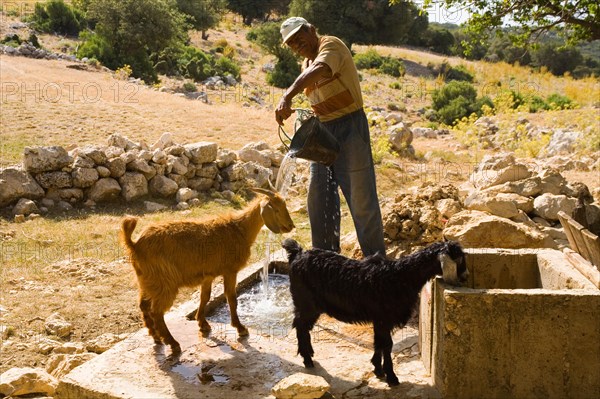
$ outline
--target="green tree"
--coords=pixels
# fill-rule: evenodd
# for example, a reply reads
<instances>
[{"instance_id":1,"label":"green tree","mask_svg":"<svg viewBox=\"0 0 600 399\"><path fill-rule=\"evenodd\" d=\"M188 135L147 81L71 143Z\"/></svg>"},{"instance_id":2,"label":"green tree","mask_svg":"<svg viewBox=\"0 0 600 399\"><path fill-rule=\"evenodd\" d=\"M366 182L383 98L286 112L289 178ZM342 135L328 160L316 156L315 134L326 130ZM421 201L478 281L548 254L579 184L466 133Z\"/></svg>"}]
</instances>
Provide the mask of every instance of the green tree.
<instances>
[{"instance_id":1,"label":"green tree","mask_svg":"<svg viewBox=\"0 0 600 399\"><path fill-rule=\"evenodd\" d=\"M514 40L521 42L527 41L532 35L536 35L546 31L557 29L572 43L579 41L590 41L600 39L600 3L596 0L447 0L443 0L447 6L457 8L464 12L472 13L466 25L472 31L484 34L490 29L500 28L508 19L520 26L520 33L512 36ZM425 0L423 6L426 10L433 0ZM394 4L400 0L389 0Z\"/></svg>"},{"instance_id":2,"label":"green tree","mask_svg":"<svg viewBox=\"0 0 600 399\"><path fill-rule=\"evenodd\" d=\"M350 46L354 43L369 44L398 44L406 42L410 36L419 36L427 27L427 15L420 15L417 7L409 2L399 2L392 7L387 0L331 0L327 1L317 0L293 0L290 4L290 14L304 17L311 23L318 28L319 32L337 36Z\"/></svg>"},{"instance_id":3,"label":"green tree","mask_svg":"<svg viewBox=\"0 0 600 399\"><path fill-rule=\"evenodd\" d=\"M267 72L267 82L272 85L281 88L285 88L292 84L301 71L300 70L298 59L295 55L287 46L283 46L278 23L271 22L264 23L253 29L247 35L248 40L256 43L264 50L268 53L273 55L278 59L272 72Z\"/></svg>"},{"instance_id":4,"label":"green tree","mask_svg":"<svg viewBox=\"0 0 600 399\"><path fill-rule=\"evenodd\" d=\"M268 15L272 5L270 1L258 0L228 0L228 8L233 12L240 14L242 17L244 24L249 26L254 19L264 19L266 15Z\"/></svg>"},{"instance_id":5,"label":"green tree","mask_svg":"<svg viewBox=\"0 0 600 399\"><path fill-rule=\"evenodd\" d=\"M50 0L44 3L36 3L31 19L35 27L42 32L56 33L66 35L77 36L82 27L85 25L85 20L81 12L77 9L66 3L62 0Z\"/></svg>"},{"instance_id":6,"label":"green tree","mask_svg":"<svg viewBox=\"0 0 600 399\"><path fill-rule=\"evenodd\" d=\"M561 76L567 72L573 72L577 67L583 63L583 57L577 49L572 47L568 47L564 48L552 43L546 43L533 53L533 63L537 66L545 66L553 75Z\"/></svg>"},{"instance_id":7,"label":"green tree","mask_svg":"<svg viewBox=\"0 0 600 399\"><path fill-rule=\"evenodd\" d=\"M219 23L227 5L226 0L176 0L178 9L187 16L187 19L191 26L202 33L202 39L207 40L208 36L205 31L214 27Z\"/></svg>"},{"instance_id":8,"label":"green tree","mask_svg":"<svg viewBox=\"0 0 600 399\"><path fill-rule=\"evenodd\" d=\"M139 77L148 82L156 82L157 76L149 57L153 53L157 53L171 45L187 41L187 26L183 15L177 10L174 2L170 0L91 0L88 6L88 16L97 21L95 33L98 37L96 43L108 46L110 50L111 58L107 59L96 58L109 68L115 69L126 64L131 65L133 77Z\"/></svg>"}]
</instances>

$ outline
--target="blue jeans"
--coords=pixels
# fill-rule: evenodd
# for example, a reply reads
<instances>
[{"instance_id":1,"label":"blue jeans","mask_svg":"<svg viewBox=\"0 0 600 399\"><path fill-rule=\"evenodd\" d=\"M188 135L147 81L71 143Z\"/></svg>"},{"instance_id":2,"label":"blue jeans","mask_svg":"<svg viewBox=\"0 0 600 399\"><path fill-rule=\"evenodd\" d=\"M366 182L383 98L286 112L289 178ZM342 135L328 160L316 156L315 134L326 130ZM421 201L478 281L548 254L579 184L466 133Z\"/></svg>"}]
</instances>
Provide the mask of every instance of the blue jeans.
<instances>
[{"instance_id":1,"label":"blue jeans","mask_svg":"<svg viewBox=\"0 0 600 399\"><path fill-rule=\"evenodd\" d=\"M377 195L375 174L371 151L368 122L363 109L324 124L340 143L341 151L331 168L315 162L310 165L310 182L308 192L308 211L311 228L313 247L340 252L340 199L338 189L340 187L349 207L354 223L358 240L364 256L380 253L385 256L385 248L381 213Z\"/></svg>"}]
</instances>

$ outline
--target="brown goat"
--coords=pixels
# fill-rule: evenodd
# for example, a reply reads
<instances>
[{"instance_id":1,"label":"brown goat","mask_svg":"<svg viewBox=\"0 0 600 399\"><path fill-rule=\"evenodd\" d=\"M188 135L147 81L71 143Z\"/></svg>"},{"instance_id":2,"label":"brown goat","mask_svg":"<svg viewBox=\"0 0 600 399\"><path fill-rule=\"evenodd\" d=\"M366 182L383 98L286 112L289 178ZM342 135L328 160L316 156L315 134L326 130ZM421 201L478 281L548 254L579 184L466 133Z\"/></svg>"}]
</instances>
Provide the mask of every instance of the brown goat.
<instances>
[{"instance_id":1,"label":"brown goat","mask_svg":"<svg viewBox=\"0 0 600 399\"><path fill-rule=\"evenodd\" d=\"M262 189L252 190L264 195L251 202L243 211L232 213L201 221L180 221L157 223L146 227L135 243L131 237L137 223L137 218L127 217L122 222L120 238L127 250L136 273L139 286L139 303L144 322L155 342L169 344L174 355L181 352L180 346L170 333L164 321L164 315L171 307L180 287L193 287L201 285L201 301L195 317L202 332L210 332L210 326L205 318L204 311L210 298L212 283L217 276L223 276L224 289L231 315L231 325L237 329L239 335L248 335L248 330L240 321L237 314L236 281L238 272L245 267L251 253L251 247L264 224L272 231L276 233L292 231L294 225L283 198L274 192Z\"/></svg>"}]
</instances>

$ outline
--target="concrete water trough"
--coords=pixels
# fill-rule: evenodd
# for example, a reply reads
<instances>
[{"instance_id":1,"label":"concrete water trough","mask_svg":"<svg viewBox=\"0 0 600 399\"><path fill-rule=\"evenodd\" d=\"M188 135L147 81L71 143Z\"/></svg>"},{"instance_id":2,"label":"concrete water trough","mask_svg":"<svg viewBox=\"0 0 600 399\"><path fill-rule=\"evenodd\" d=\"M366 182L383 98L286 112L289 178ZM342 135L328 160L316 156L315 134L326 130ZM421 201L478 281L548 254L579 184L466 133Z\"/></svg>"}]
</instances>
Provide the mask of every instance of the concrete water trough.
<instances>
[{"instance_id":1,"label":"concrete water trough","mask_svg":"<svg viewBox=\"0 0 600 399\"><path fill-rule=\"evenodd\" d=\"M445 398L600 398L600 290L573 267L563 253L555 250L495 250L478 249L468 251L466 262L471 275L466 287L448 286L440 277L429 283L422 290L419 322L421 355L425 367L431 374L435 386Z\"/></svg>"}]
</instances>

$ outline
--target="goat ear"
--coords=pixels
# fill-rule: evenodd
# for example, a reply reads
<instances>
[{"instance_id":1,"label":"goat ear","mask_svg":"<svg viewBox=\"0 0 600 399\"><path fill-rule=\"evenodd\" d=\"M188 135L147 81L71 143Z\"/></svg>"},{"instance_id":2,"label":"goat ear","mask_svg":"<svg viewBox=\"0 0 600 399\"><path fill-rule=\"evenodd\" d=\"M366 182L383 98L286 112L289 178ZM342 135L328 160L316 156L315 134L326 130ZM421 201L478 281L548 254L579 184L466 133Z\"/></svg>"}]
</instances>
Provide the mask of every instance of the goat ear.
<instances>
[{"instance_id":1,"label":"goat ear","mask_svg":"<svg viewBox=\"0 0 600 399\"><path fill-rule=\"evenodd\" d=\"M446 283L453 285L458 285L459 282L456 262L446 253L439 254L439 258L441 265L443 278Z\"/></svg>"}]
</instances>

